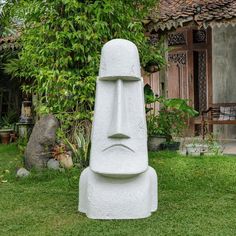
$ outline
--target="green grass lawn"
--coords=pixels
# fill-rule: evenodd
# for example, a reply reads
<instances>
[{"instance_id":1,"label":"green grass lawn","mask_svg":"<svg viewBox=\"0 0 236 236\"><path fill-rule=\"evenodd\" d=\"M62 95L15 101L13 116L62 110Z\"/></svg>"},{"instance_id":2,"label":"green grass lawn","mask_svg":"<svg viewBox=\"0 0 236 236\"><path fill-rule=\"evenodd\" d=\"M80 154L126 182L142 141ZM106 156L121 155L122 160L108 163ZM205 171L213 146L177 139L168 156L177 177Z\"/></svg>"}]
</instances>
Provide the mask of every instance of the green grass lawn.
<instances>
[{"instance_id":1,"label":"green grass lawn","mask_svg":"<svg viewBox=\"0 0 236 236\"><path fill-rule=\"evenodd\" d=\"M112 220L108 221L88 219L85 215L77 212L79 171L75 169L69 172L61 173L53 171L33 172L28 179L15 179L15 169L21 161L15 146L11 145L6 146L0 145L0 235L80 235L96 235L142 235L146 236L153 235L220 235L225 236L236 235L236 157L183 157L173 153L151 153L150 158L150 165L156 169L159 179L159 208L150 218L137 220Z\"/></svg>"}]
</instances>

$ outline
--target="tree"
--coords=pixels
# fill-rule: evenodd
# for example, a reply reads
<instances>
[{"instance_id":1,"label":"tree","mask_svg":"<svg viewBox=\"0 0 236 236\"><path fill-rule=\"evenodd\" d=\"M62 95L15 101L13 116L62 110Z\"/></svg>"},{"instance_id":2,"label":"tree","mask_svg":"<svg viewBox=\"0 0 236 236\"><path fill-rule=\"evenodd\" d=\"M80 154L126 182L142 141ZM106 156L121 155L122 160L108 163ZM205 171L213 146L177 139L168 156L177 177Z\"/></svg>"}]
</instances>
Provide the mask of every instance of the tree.
<instances>
[{"instance_id":1,"label":"tree","mask_svg":"<svg viewBox=\"0 0 236 236\"><path fill-rule=\"evenodd\" d=\"M95 82L98 72L101 47L108 41L114 38L123 38L133 41L139 48L143 67L153 57L159 61L160 65L164 64L164 60L160 54L161 47L151 46L148 42L142 21L150 9L157 2L153 0L139 0L135 1L125 0L80 0L14 0L5 2L3 9L2 23L17 27L20 34L19 38L22 48L17 58L9 61L5 66L5 71L16 77L22 77L31 80L31 85L22 87L26 92L37 93L39 96L39 104L37 108L39 113L55 113L66 129L76 120L91 119L93 110L94 100Z\"/></svg>"}]
</instances>

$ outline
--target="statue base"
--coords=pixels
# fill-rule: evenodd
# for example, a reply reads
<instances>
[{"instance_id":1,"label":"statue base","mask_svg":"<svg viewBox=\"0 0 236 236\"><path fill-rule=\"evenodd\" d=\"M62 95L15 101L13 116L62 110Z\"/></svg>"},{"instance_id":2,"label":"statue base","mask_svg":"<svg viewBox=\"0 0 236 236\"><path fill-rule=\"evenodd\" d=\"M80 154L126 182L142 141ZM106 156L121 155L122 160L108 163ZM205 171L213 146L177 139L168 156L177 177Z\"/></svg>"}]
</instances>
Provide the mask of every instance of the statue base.
<instances>
[{"instance_id":1,"label":"statue base","mask_svg":"<svg viewBox=\"0 0 236 236\"><path fill-rule=\"evenodd\" d=\"M95 173L88 167L81 174L79 186L79 211L86 214L88 218L97 219L136 219L149 217L151 213L157 210L158 201L157 188L157 175L154 169L150 167L144 172L135 176L128 178L112 178Z\"/></svg>"}]
</instances>

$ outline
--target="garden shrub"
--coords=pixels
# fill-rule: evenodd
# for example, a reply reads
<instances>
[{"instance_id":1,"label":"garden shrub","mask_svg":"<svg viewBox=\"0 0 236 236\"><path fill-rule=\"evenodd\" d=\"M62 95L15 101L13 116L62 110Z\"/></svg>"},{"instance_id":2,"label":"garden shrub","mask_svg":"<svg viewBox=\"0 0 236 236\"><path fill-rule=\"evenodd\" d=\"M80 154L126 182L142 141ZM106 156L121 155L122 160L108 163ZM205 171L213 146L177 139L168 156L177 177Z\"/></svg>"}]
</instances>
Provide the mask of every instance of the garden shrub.
<instances>
[{"instance_id":1,"label":"garden shrub","mask_svg":"<svg viewBox=\"0 0 236 236\"><path fill-rule=\"evenodd\" d=\"M91 120L93 115L95 92L95 83L98 72L101 48L108 41L114 38L123 38L133 41L139 49L141 57L142 67L152 60L159 61L159 65L164 65L164 59L161 54L163 50L160 45L150 45L148 39L145 35L144 27L142 21L156 2L153 0L139 0L135 1L123 0L112 1L108 0L89 0L85 1L71 0L20 0L16 1L6 1L1 19L2 25L7 25L18 31L21 48L16 58L9 60L5 66L5 71L15 77L29 79L29 84L22 87L24 92L38 95L38 101L36 108L38 114L53 113L59 119L63 132L67 132L79 122L85 120Z\"/></svg>"}]
</instances>

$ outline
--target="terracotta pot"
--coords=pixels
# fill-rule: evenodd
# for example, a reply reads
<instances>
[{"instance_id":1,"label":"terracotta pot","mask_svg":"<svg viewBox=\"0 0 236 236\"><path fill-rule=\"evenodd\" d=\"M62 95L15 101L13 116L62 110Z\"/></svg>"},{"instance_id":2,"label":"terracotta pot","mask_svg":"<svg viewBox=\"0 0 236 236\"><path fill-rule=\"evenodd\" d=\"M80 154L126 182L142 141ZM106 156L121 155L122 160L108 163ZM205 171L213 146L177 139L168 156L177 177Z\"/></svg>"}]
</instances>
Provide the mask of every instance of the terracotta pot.
<instances>
[{"instance_id":1,"label":"terracotta pot","mask_svg":"<svg viewBox=\"0 0 236 236\"><path fill-rule=\"evenodd\" d=\"M2 144L9 144L10 140L10 133L6 132L7 133L4 132L2 133L0 133L1 140Z\"/></svg>"}]
</instances>

